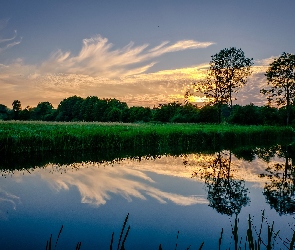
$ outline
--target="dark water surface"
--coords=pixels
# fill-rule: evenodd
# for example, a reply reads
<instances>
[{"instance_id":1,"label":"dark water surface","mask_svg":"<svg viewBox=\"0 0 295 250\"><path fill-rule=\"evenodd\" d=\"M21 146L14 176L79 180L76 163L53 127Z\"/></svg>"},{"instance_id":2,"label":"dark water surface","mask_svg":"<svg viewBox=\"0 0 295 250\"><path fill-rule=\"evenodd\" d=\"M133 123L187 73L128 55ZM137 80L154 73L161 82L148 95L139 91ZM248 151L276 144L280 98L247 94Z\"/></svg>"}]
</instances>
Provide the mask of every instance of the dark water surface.
<instances>
[{"instance_id":1,"label":"dark water surface","mask_svg":"<svg viewBox=\"0 0 295 250\"><path fill-rule=\"evenodd\" d=\"M258 235L263 211L266 217L262 228L262 237L266 243L267 228L274 220L274 232L280 231L274 242L275 249L288 249L287 239L292 239L295 220L293 216L295 209L294 192L295 168L292 163L292 148L277 145L273 147L231 151L225 150L220 152L187 154L176 156L166 156L134 158L102 163L94 162L87 162L67 164L49 163L40 167L10 171L3 169L0 178L0 249L45 249L47 241L52 233L54 246L62 224L63 228L56 249L75 249L78 242L82 242L81 249L109 249L113 231L116 250L124 218L129 213L127 225L131 226L125 245L126 249L158 249L161 242L163 249L179 249L198 249L204 240L204 249L218 249L218 241L223 230L221 249L234 249L234 241L232 237L232 227L237 214L239 219L238 230L242 246L246 239L246 231L248 227L248 217L250 213Z\"/></svg>"}]
</instances>

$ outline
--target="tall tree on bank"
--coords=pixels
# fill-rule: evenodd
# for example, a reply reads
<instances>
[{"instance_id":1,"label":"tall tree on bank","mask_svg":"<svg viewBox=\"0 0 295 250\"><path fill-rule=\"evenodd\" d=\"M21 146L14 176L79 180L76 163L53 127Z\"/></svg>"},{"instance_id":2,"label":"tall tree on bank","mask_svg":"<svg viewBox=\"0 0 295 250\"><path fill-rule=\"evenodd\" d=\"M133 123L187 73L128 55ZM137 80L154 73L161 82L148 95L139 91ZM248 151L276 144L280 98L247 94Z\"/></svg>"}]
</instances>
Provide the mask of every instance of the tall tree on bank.
<instances>
[{"instance_id":1,"label":"tall tree on bank","mask_svg":"<svg viewBox=\"0 0 295 250\"><path fill-rule=\"evenodd\" d=\"M21 102L18 100L14 100L12 104L13 112L13 119L16 119L17 120L19 115L19 111L20 112L22 108L21 106Z\"/></svg>"},{"instance_id":2,"label":"tall tree on bank","mask_svg":"<svg viewBox=\"0 0 295 250\"><path fill-rule=\"evenodd\" d=\"M283 52L281 56L277 58L270 64L268 69L265 75L267 77L267 81L270 88L266 89L262 89L260 92L267 96L269 103L275 102L279 106L286 106L287 116L286 124L289 125L289 121L290 115L291 104L294 103L295 93L295 55L293 54Z\"/></svg>"},{"instance_id":3,"label":"tall tree on bank","mask_svg":"<svg viewBox=\"0 0 295 250\"><path fill-rule=\"evenodd\" d=\"M218 106L219 112L219 123L220 121L220 116L221 108L222 104L228 104L232 109L233 94L238 92L239 88L241 88L246 82L247 77L251 74L251 67L253 64L253 58L246 58L242 49L237 49L233 47L222 49L218 54L211 56L210 67L208 72L208 76L204 83L200 87L200 89L209 100L210 103Z\"/></svg>"}]
</instances>

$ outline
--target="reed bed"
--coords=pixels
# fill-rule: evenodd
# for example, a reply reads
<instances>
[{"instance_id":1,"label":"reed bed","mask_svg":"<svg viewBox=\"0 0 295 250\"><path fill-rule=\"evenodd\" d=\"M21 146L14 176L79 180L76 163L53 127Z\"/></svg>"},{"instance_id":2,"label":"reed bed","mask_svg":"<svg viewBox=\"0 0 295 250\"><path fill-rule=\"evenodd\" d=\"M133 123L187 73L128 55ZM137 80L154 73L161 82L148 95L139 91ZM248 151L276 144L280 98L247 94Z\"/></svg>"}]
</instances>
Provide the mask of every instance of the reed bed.
<instances>
[{"instance_id":1,"label":"reed bed","mask_svg":"<svg viewBox=\"0 0 295 250\"><path fill-rule=\"evenodd\" d=\"M263 209L261 218L260 225L256 225L254 222L254 217L249 214L247 222L248 226L246 232L239 232L240 221L237 214L235 217L231 217L234 221L231 226L231 240L225 244L223 244L224 238L224 228L221 229L221 233L216 245L216 249L226 249L230 250L231 249L240 250L244 249L255 250L265 249L269 250L278 249L278 246L281 250L283 245L285 250L286 249L290 250L295 248L295 233L294 228L290 227L290 239L280 235L280 231L276 231L274 226L274 222L270 223L265 215L265 211ZM126 230L126 226L128 221L129 213L128 213L125 219L123 224L118 242L118 244L114 244L114 232L112 233L110 245L110 250L115 249L117 245L117 250L126 250L125 245L131 226L130 228L130 224ZM53 244L52 233L49 240L46 243L46 250L56 249L59 240L63 229L63 224L55 242L54 249ZM177 230L175 249L176 250L178 249L178 240L180 232ZM200 250L207 244L203 240L201 244L198 248ZM80 250L82 242L78 242L76 246L76 250ZM158 248L160 250L164 250L161 243ZM185 249L187 250L191 249L191 244ZM199 240L197 236L195 237Z\"/></svg>"},{"instance_id":2,"label":"reed bed","mask_svg":"<svg viewBox=\"0 0 295 250\"><path fill-rule=\"evenodd\" d=\"M150 148L162 151L164 153L172 148L179 150L185 150L188 148L198 149L200 147L214 148L223 145L226 147L235 147L236 145L266 142L289 139L293 139L295 134L293 128L289 127L267 126L254 126L218 125L182 124L137 124L115 123L81 122L30 122L6 121L0 123L0 154L7 154L55 151L75 151L80 150L85 151L109 150L113 151L127 149L131 150Z\"/></svg>"}]
</instances>

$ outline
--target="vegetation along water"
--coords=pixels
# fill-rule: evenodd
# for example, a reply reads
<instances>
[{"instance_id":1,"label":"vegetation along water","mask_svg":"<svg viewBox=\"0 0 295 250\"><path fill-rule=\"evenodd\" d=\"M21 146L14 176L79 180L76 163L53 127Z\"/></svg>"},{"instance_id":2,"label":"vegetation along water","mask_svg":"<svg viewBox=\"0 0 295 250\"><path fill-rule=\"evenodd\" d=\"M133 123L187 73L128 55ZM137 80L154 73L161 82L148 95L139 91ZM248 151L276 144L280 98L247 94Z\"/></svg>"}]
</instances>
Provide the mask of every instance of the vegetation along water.
<instances>
[{"instance_id":1,"label":"vegetation along water","mask_svg":"<svg viewBox=\"0 0 295 250\"><path fill-rule=\"evenodd\" d=\"M259 143L281 139L292 139L294 136L294 130L290 127L266 126L246 126L224 125L166 124L132 124L110 123L87 123L83 122L69 123L47 122L0 122L0 150L1 154L27 152L38 152L68 150L99 150L103 149L112 150L120 150L124 149L134 150L138 148L162 150L163 153L170 148L179 147L183 149L191 148L196 149L215 148L221 145L232 147L239 144Z\"/></svg>"}]
</instances>

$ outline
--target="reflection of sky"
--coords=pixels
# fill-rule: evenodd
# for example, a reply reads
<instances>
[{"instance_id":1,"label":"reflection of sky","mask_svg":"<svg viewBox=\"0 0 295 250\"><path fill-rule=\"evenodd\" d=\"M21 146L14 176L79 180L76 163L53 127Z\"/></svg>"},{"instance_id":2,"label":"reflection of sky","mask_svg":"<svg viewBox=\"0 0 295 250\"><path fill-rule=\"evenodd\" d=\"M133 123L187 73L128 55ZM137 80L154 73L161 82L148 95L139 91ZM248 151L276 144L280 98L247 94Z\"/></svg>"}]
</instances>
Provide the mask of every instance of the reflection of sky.
<instances>
[{"instance_id":1,"label":"reflection of sky","mask_svg":"<svg viewBox=\"0 0 295 250\"><path fill-rule=\"evenodd\" d=\"M0 189L0 220L5 219L7 218L7 214L6 214L8 210L12 209L16 209L17 202L18 204L19 202L19 197L16 196L12 194L1 189L1 186Z\"/></svg>"},{"instance_id":2,"label":"reflection of sky","mask_svg":"<svg viewBox=\"0 0 295 250\"><path fill-rule=\"evenodd\" d=\"M127 159L111 165L106 164L102 165L97 163L77 163L62 166L51 164L46 165L44 168L22 172L18 171L13 174L13 180L19 183L24 182L27 174L32 172L31 177L37 178L44 181L52 188L57 191L68 190L74 187L78 189L81 196L81 202L98 206L104 204L111 199L112 194L120 195L129 201L135 198L146 200L147 196L152 197L161 203L166 203L169 201L179 205L185 205L202 204L207 203L206 198L195 195L181 195L181 194L163 191L155 186L155 181L150 177L148 173L154 173L160 175L190 179L193 181L197 180L203 182L198 175L191 179L193 172L198 172L205 168L203 164L213 159L214 155L207 154L191 154L178 157L166 156L152 160L143 158L139 160L132 161ZM244 161L232 156L231 172L234 179L244 180L254 186L263 187L265 180L258 175L263 173L267 167L267 163L260 159L257 159L253 162ZM1 189L1 193L0 201L8 203L15 207L16 201L20 198Z\"/></svg>"},{"instance_id":3,"label":"reflection of sky","mask_svg":"<svg viewBox=\"0 0 295 250\"><path fill-rule=\"evenodd\" d=\"M203 181L196 178L191 179L192 172L202 168L202 162L207 161L212 155L191 154L186 156L178 157L164 157L154 160L146 160L136 161L124 160L119 163L107 164L88 163L65 165L60 166L52 164L48 164L43 168L27 171L17 171L12 175L1 179L0 186L0 209L1 213L0 228L7 228L3 237L7 239L4 243L0 238L0 245L11 244L16 235L20 235L20 243L14 242L13 244L27 244L31 246L32 242L26 242L26 238L31 238L34 231L34 237L39 239L38 246L45 244L51 233L57 232L62 224L66 227L61 237L60 249L69 249L63 247L63 241L81 240L84 244L85 249L105 249L108 245L98 247L97 242L109 239L114 229L117 238L125 216L129 211L131 228L130 241L141 249L156 249L159 244L151 245L155 243L166 243L165 250L174 247L177 230L180 230L180 242L183 249L194 243L194 249L198 249L202 241L206 241L207 249L214 249L222 227L230 239L231 231L229 217L218 214L215 210L207 206L207 202ZM254 221L261 219L261 210L266 210L266 216L276 221L275 229L282 227L288 231L288 224L292 218L287 216L281 217L265 203L262 193L263 180L257 176L266 168L267 164L259 160L250 163L239 160L233 156L232 170L234 179L243 177L249 190L251 202L249 206L243 207L240 215L241 221L246 222L248 214L255 215ZM245 230L245 224L238 229ZM20 246L13 245L16 250ZM187 163L184 167L183 162Z\"/></svg>"},{"instance_id":4,"label":"reflection of sky","mask_svg":"<svg viewBox=\"0 0 295 250\"><path fill-rule=\"evenodd\" d=\"M105 163L101 164L91 162L85 163L77 163L62 166L53 164L49 164L41 169L36 168L29 171L16 171L12 176L12 180L17 183L25 182L27 174L30 174L30 178L36 178L40 181L44 181L54 190L58 192L75 188L78 190L81 196L81 203L91 204L97 206L102 205L112 198L112 195L119 195L130 201L135 198L143 200L146 200L148 196L153 198L162 203L172 202L178 205L208 204L207 200L203 197L198 195L181 195L181 189L179 193L175 192L164 191L157 187L157 185L149 173L154 173L158 175L189 179L189 181L202 181L198 175L191 179L193 173L202 171L206 167L205 163L213 159L215 155L207 154L190 154L178 157L166 156L156 159L124 160L110 165ZM238 159L232 154L231 174L234 179L243 180L249 183L254 187L263 187L266 181L258 176L264 172L268 164L262 160L257 158L253 162L249 162ZM0 202L10 204L14 208L19 198L8 191L0 190Z\"/></svg>"},{"instance_id":5,"label":"reflection of sky","mask_svg":"<svg viewBox=\"0 0 295 250\"><path fill-rule=\"evenodd\" d=\"M111 194L119 194L131 202L133 197L145 200L147 195L153 197L161 203L165 203L169 200L179 205L190 205L200 203L208 203L203 197L189 196L185 196L173 193L161 191L161 190L152 186L154 182L148 175L141 171L126 167L109 167L108 169L102 168L95 168L91 162L78 171L68 172L62 175L53 175L45 171L39 173L42 179L48 182L55 190L68 189L72 186L75 186L79 191L82 197L82 203L87 203L97 205L105 204L107 200L111 199Z\"/></svg>"}]
</instances>

